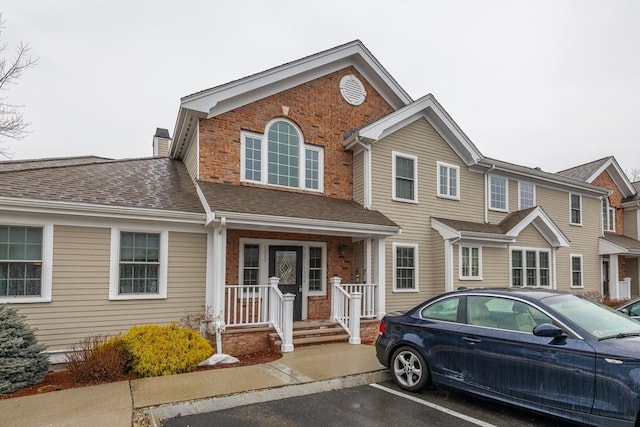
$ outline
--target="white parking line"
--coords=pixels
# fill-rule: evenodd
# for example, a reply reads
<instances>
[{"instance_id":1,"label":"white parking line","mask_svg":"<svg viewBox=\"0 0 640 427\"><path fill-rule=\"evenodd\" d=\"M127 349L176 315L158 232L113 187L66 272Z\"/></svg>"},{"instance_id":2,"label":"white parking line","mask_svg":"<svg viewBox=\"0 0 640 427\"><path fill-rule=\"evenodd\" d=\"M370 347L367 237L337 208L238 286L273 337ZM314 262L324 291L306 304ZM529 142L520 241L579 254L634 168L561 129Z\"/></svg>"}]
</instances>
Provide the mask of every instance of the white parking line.
<instances>
[{"instance_id":1,"label":"white parking line","mask_svg":"<svg viewBox=\"0 0 640 427\"><path fill-rule=\"evenodd\" d=\"M450 415L464 420L479 426L486 427L498 427L492 424L482 421L458 412L447 408L418 398L374 383L375 384L370 384L370 386L395 395L415 402Z\"/></svg>"}]
</instances>

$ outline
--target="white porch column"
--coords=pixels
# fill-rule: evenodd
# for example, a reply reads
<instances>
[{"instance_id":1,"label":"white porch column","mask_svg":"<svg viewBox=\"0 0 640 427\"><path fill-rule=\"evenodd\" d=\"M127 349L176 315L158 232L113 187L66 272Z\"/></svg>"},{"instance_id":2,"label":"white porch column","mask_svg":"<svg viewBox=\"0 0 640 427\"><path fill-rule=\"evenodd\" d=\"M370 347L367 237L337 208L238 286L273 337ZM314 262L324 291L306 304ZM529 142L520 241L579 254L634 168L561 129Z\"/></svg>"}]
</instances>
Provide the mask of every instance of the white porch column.
<instances>
[{"instance_id":1,"label":"white porch column","mask_svg":"<svg viewBox=\"0 0 640 427\"><path fill-rule=\"evenodd\" d=\"M351 297L349 309L349 344L361 344L360 333L360 321L361 311L362 297L362 293L359 292L355 292L350 295Z\"/></svg>"},{"instance_id":2,"label":"white porch column","mask_svg":"<svg viewBox=\"0 0 640 427\"><path fill-rule=\"evenodd\" d=\"M363 278L364 283L371 284L372 270L371 272L372 264L372 244L371 239L365 239L364 254L364 258L365 264L364 268L366 273Z\"/></svg>"},{"instance_id":3,"label":"white porch column","mask_svg":"<svg viewBox=\"0 0 640 427\"><path fill-rule=\"evenodd\" d=\"M375 270L375 280L377 283L377 305L376 310L379 320L386 314L386 286L385 282L386 274L386 268L385 245L386 239L381 237L377 238Z\"/></svg>"},{"instance_id":4,"label":"white porch column","mask_svg":"<svg viewBox=\"0 0 640 427\"><path fill-rule=\"evenodd\" d=\"M611 254L609 257L609 278L610 286L609 284L611 299L614 300L618 300L621 298L619 286L619 266L618 255Z\"/></svg>"},{"instance_id":5,"label":"white porch column","mask_svg":"<svg viewBox=\"0 0 640 427\"><path fill-rule=\"evenodd\" d=\"M293 338L293 307L295 295L291 294L283 294L283 304L282 333L282 339L281 352L290 352L294 351Z\"/></svg>"},{"instance_id":6,"label":"white porch column","mask_svg":"<svg viewBox=\"0 0 640 427\"><path fill-rule=\"evenodd\" d=\"M226 277L226 242L227 232L225 227L218 225L208 234L208 242L211 240L212 262L208 262L207 271L207 280L211 280L211 291L207 285L207 305L211 308L214 318L220 316L224 319L225 313L225 301L224 301ZM211 263L211 269L208 268Z\"/></svg>"},{"instance_id":7,"label":"white porch column","mask_svg":"<svg viewBox=\"0 0 640 427\"><path fill-rule=\"evenodd\" d=\"M453 246L451 240L447 239L448 240L444 240L445 264L445 287L444 291L449 292L454 290L454 285L453 262Z\"/></svg>"}]
</instances>

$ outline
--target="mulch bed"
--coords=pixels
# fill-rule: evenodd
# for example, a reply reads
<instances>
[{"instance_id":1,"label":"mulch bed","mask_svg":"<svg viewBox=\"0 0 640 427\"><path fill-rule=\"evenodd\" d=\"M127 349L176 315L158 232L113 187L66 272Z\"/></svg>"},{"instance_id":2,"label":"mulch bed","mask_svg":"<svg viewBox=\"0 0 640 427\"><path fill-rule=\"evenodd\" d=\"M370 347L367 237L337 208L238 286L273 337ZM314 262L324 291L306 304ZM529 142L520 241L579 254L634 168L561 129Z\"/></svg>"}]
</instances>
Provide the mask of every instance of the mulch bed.
<instances>
[{"instance_id":1,"label":"mulch bed","mask_svg":"<svg viewBox=\"0 0 640 427\"><path fill-rule=\"evenodd\" d=\"M51 371L46 374L44 379L41 383L21 389L13 393L0 395L0 400L57 391L73 388L86 386L88 384L79 384L74 381L70 373L65 370L60 371ZM258 364L269 363L282 357L281 353L268 350L245 355L234 356L240 361L232 364L222 364L211 366L198 367L197 371L229 368L230 367L246 366ZM129 380L139 378L138 376L130 375L122 379Z\"/></svg>"}]
</instances>

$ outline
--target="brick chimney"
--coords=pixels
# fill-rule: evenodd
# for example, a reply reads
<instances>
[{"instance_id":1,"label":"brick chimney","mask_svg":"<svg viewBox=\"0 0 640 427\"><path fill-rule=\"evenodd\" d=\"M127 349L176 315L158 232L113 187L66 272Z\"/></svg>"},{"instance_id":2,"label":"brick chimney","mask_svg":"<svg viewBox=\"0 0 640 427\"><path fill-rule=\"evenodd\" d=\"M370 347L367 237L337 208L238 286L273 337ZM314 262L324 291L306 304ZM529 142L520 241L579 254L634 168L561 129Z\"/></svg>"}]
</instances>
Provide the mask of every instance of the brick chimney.
<instances>
[{"instance_id":1,"label":"brick chimney","mask_svg":"<svg viewBox=\"0 0 640 427\"><path fill-rule=\"evenodd\" d=\"M169 153L169 148L171 140L168 129L157 128L155 134L153 138L153 157L167 157Z\"/></svg>"}]
</instances>

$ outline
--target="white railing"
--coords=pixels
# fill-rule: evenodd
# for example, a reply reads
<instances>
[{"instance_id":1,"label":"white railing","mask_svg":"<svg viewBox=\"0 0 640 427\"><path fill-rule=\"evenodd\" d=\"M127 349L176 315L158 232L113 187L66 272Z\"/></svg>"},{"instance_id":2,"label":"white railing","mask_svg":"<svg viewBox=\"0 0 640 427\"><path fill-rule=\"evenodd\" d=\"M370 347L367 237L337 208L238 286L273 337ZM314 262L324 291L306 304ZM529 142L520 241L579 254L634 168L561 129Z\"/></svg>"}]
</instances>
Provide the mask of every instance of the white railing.
<instances>
[{"instance_id":1,"label":"white railing","mask_svg":"<svg viewBox=\"0 0 640 427\"><path fill-rule=\"evenodd\" d=\"M376 297L377 284L341 284L341 287L349 294L356 293L361 293L362 295L361 313L360 317L369 319L372 318L377 318Z\"/></svg>"},{"instance_id":2,"label":"white railing","mask_svg":"<svg viewBox=\"0 0 640 427\"><path fill-rule=\"evenodd\" d=\"M369 289L369 287L357 287L360 285L341 285L341 279L337 277L331 278L332 288L332 319L340 324L349 334L349 344L360 344L360 323L363 304L363 295L362 290Z\"/></svg>"},{"instance_id":3,"label":"white railing","mask_svg":"<svg viewBox=\"0 0 640 427\"><path fill-rule=\"evenodd\" d=\"M631 278L627 277L617 282L617 285L612 291L611 299L616 300L625 300L631 298Z\"/></svg>"},{"instance_id":4,"label":"white railing","mask_svg":"<svg viewBox=\"0 0 640 427\"><path fill-rule=\"evenodd\" d=\"M286 352L293 351L293 302L296 296L289 294L283 295L278 286L279 279L275 277L269 279L269 285L247 286L233 285L225 287L225 326L248 326L271 325L276 331L282 340L281 351Z\"/></svg>"}]
</instances>

